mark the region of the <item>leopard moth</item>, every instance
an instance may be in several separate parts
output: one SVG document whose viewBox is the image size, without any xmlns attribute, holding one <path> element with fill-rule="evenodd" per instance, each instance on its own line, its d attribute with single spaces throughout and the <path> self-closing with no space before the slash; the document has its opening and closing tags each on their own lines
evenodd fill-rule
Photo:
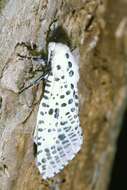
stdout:
<svg viewBox="0 0 127 190">
<path fill-rule="evenodd" d="M 69 161 L 72 160 L 79 151 L 83 142 L 82 130 L 81 130 L 79 118 L 79 108 L 78 91 L 77 84 L 79 80 L 79 69 L 74 57 L 71 52 L 68 46 L 64 44 L 60 43 L 50 42 L 48 46 L 48 63 L 51 67 L 51 70 L 46 77 L 46 81 L 43 98 L 42 99 L 39 106 L 39 110 L 37 116 L 37 122 L 34 134 L 34 143 L 36 144 L 37 148 L 36 163 L 42 177 L 46 180 L 54 176 L 62 170 L 63 170 L 66 165 L 68 165 Z"/>
</svg>

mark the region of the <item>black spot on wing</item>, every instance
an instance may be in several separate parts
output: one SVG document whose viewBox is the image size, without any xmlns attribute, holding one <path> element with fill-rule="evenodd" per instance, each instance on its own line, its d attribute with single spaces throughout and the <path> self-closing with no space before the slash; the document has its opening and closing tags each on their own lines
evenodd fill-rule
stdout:
<svg viewBox="0 0 127 190">
<path fill-rule="evenodd" d="M 69 95 L 71 92 L 69 89 L 66 93 L 66 95 Z"/>
<path fill-rule="evenodd" d="M 48 96 L 44 95 L 43 98 L 47 100 L 48 98 L 49 100 Z"/>
<path fill-rule="evenodd" d="M 54 148 L 55 150 L 55 146 L 51 146 L 52 151 Z"/>
<path fill-rule="evenodd" d="M 63 128 L 65 131 L 66 132 L 70 131 L 71 129 L 70 125 L 69 127 L 65 127 Z"/>
<path fill-rule="evenodd" d="M 74 89 L 74 86 L 71 82 L 71 89 Z"/>
<path fill-rule="evenodd" d="M 62 122 L 64 121 L 60 122 L 61 125 L 63 125 L 67 124 L 67 121 Z"/>
<path fill-rule="evenodd" d="M 47 90 L 43 91 L 48 94 L 51 93 Z"/>
<path fill-rule="evenodd" d="M 42 143 L 41 142 L 37 142 L 37 144 L 39 147 Z"/>
<path fill-rule="evenodd" d="M 80 105 L 77 103 L 75 103 L 75 106 L 78 107 Z"/>
<path fill-rule="evenodd" d="M 43 158 L 42 161 L 42 163 L 45 163 L 46 161 L 47 160 Z"/>
<path fill-rule="evenodd" d="M 75 108 L 71 108 L 71 112 L 74 112 L 75 110 Z"/>
<path fill-rule="evenodd" d="M 38 128 L 38 131 L 41 132 L 44 130 L 42 128 Z"/>
<path fill-rule="evenodd" d="M 53 110 L 54 109 L 50 108 L 48 113 L 50 114 L 48 115 L 52 115 L 53 114 Z"/>
<path fill-rule="evenodd" d="M 49 107 L 49 105 L 43 102 L 42 105 L 44 107 Z"/>
<path fill-rule="evenodd" d="M 37 165 L 40 166 L 42 164 L 39 162 L 37 162 Z"/>
<path fill-rule="evenodd" d="M 58 78 L 53 79 L 56 81 L 57 81 L 61 80 Z"/>
<path fill-rule="evenodd" d="M 41 110 L 40 113 L 43 117 L 44 113 L 43 110 L 42 112 Z"/>
<path fill-rule="evenodd" d="M 38 123 L 39 124 L 43 124 L 45 122 L 43 120 L 39 120 Z"/>
<path fill-rule="evenodd" d="M 74 115 L 74 119 L 75 119 L 79 116 L 76 115 Z"/>
<path fill-rule="evenodd" d="M 75 99 L 78 99 L 78 95 L 75 95 Z"/>
<path fill-rule="evenodd" d="M 67 52 L 65 55 L 67 59 L 69 58 L 69 54 Z"/>
<path fill-rule="evenodd" d="M 71 121 L 71 124 L 74 124 L 75 122 L 76 121 Z"/>
<path fill-rule="evenodd" d="M 44 151 L 41 150 L 39 151 L 37 151 L 37 155 L 38 155 Z"/>
<path fill-rule="evenodd" d="M 54 118 L 56 118 L 56 120 L 59 116 L 59 109 L 57 107 L 55 110 Z"/>
<path fill-rule="evenodd" d="M 65 134 L 60 134 L 58 137 L 61 141 L 65 139 L 66 138 Z"/>
<path fill-rule="evenodd" d="M 61 69 L 61 66 L 59 65 L 56 66 L 58 71 L 59 70 Z"/>
<path fill-rule="evenodd" d="M 68 65 L 70 69 L 72 66 L 72 64 L 69 60 Z"/>
<path fill-rule="evenodd" d="M 68 102 L 68 104 L 71 104 L 73 101 L 73 99 L 69 99 Z"/>
<path fill-rule="evenodd" d="M 62 103 L 61 106 L 61 107 L 65 107 L 67 104 L 66 103 Z"/>
<path fill-rule="evenodd" d="M 74 74 L 74 71 L 72 70 L 70 72 L 69 70 L 69 75 L 71 78 Z"/>
<path fill-rule="evenodd" d="M 51 85 L 47 82 L 45 86 L 50 87 Z"/>
<path fill-rule="evenodd" d="M 64 95 L 60 95 L 61 100 L 62 99 L 66 97 Z"/>
<path fill-rule="evenodd" d="M 47 148 L 45 148 L 45 152 L 49 152 L 49 149 Z"/>
</svg>

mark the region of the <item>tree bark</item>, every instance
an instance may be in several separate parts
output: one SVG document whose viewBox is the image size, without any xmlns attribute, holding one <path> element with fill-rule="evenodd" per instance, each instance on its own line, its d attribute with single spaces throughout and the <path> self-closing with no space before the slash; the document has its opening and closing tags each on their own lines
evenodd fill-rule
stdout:
<svg viewBox="0 0 127 190">
<path fill-rule="evenodd" d="M 115 3 L 113 1 L 99 0 L 63 0 L 37 0 L 33 1 L 29 0 L 10 0 L 6 1 L 2 0 L 0 3 L 0 190 L 37 190 L 46 189 L 83 190 L 107 190 L 108 186 L 112 164 L 116 149 L 116 144 L 120 129 L 122 118 L 126 105 L 127 90 L 126 81 L 127 77 L 126 68 L 127 42 L 127 18 L 126 7 L 127 1 L 116 0 Z M 33 81 L 35 76 L 40 74 L 40 68 L 29 60 L 22 60 L 17 56 L 17 52 L 23 55 L 29 55 L 28 49 L 22 45 L 17 46 L 18 43 L 25 42 L 31 42 L 36 44 L 40 49 L 46 49 L 46 37 L 51 24 L 55 20 L 65 29 L 69 37 L 72 47 L 79 50 L 80 62 L 80 80 L 79 84 L 80 104 L 80 119 L 84 134 L 84 143 L 80 152 L 72 162 L 55 178 L 56 182 L 54 181 L 45 182 L 41 177 L 35 165 L 33 146 L 33 132 L 36 125 L 36 119 L 39 103 L 42 97 L 43 85 L 42 83 L 35 87 L 31 88 L 19 95 L 18 92 L 24 84 L 26 85 L 31 81 Z M 58 184 L 62 179 L 66 179 L 64 183 Z"/>
</svg>

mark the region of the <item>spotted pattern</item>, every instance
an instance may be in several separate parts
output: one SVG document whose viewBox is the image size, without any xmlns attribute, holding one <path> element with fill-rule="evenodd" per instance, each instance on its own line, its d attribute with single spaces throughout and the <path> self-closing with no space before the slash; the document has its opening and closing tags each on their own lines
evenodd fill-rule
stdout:
<svg viewBox="0 0 127 190">
<path fill-rule="evenodd" d="M 54 118 L 56 118 L 56 120 L 59 116 L 59 109 L 57 107 L 55 110 Z"/>
<path fill-rule="evenodd" d="M 71 78 L 74 74 L 74 71 L 72 69 L 69 73 L 69 75 Z"/>
<path fill-rule="evenodd" d="M 66 93 L 66 95 L 71 95 L 69 94 L 71 93 L 69 89 Z"/>
<path fill-rule="evenodd" d="M 43 178 L 46 179 L 53 177 L 62 170 L 63 170 L 66 165 L 68 165 L 69 161 L 73 159 L 80 149 L 83 141 L 82 132 L 80 125 L 79 116 L 79 107 L 78 92 L 77 85 L 79 76 L 78 71 L 78 66 L 72 54 L 67 46 L 59 43 L 55 43 L 55 46 L 51 43 L 49 47 L 49 60 L 48 64 L 51 64 L 52 69 L 50 73 L 45 81 L 46 83 L 43 97 L 40 104 L 38 113 L 37 118 L 37 125 L 35 129 L 34 136 L 34 141 L 37 146 L 37 155 L 36 160 L 38 168 Z"/>
<path fill-rule="evenodd" d="M 41 110 L 40 113 L 43 117 L 44 113 L 43 110 L 42 112 Z"/>
<path fill-rule="evenodd" d="M 69 60 L 68 65 L 70 69 L 72 66 L 72 64 Z"/>
<path fill-rule="evenodd" d="M 69 99 L 68 102 L 68 104 L 71 104 L 73 101 L 73 99 Z"/>
<path fill-rule="evenodd" d="M 47 100 L 48 98 L 49 97 L 45 95 L 45 96 L 42 97 Z"/>
<path fill-rule="evenodd" d="M 61 68 L 61 66 L 59 65 L 57 65 L 57 70 L 60 70 Z"/>
<path fill-rule="evenodd" d="M 62 99 L 65 98 L 65 95 L 60 95 L 61 100 Z"/>
<path fill-rule="evenodd" d="M 69 58 L 69 54 L 67 52 L 65 55 L 67 59 Z"/>
<path fill-rule="evenodd" d="M 55 81 L 59 81 L 60 79 L 59 78 L 55 78 Z"/>
<path fill-rule="evenodd" d="M 43 120 L 39 120 L 38 124 L 43 124 L 45 122 Z"/>
<path fill-rule="evenodd" d="M 53 110 L 54 109 L 50 108 L 48 113 L 50 114 L 48 115 L 52 115 L 53 114 Z"/>
</svg>

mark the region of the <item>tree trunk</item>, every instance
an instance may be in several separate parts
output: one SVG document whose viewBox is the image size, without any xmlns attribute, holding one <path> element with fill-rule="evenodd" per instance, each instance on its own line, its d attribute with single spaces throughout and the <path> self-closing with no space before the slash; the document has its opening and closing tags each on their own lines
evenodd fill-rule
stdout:
<svg viewBox="0 0 127 190">
<path fill-rule="evenodd" d="M 115 154 L 117 137 L 120 131 L 120 126 L 122 118 L 126 105 L 127 88 L 126 85 L 127 74 L 125 69 L 126 65 L 125 57 L 127 53 L 127 18 L 126 7 L 127 1 L 116 0 L 114 4 L 113 1 L 87 0 L 48 0 L 37 0 L 33 1 L 29 0 L 1 0 L 0 3 L 0 94 L 0 190 L 38 190 L 51 188 L 65 190 L 107 190 L 109 181 L 112 163 Z M 70 40 L 71 46 L 79 50 L 78 57 L 80 54 L 80 80 L 79 84 L 80 106 L 80 114 L 81 126 L 84 132 L 84 143 L 80 152 L 72 162 L 54 179 L 58 182 L 53 181 L 45 182 L 40 175 L 35 163 L 33 148 L 33 132 L 36 125 L 36 119 L 39 103 L 42 97 L 43 83 L 29 89 L 19 95 L 18 93 L 24 84 L 26 85 L 31 81 L 33 81 L 35 76 L 40 74 L 40 68 L 28 59 L 19 59 L 17 53 L 24 55 L 29 55 L 28 49 L 21 44 L 17 46 L 18 43 L 25 42 L 31 42 L 36 44 L 40 49 L 46 49 L 46 37 L 51 24 L 55 21 L 65 29 Z M 58 184 L 63 178 L 65 182 Z"/>
</svg>

